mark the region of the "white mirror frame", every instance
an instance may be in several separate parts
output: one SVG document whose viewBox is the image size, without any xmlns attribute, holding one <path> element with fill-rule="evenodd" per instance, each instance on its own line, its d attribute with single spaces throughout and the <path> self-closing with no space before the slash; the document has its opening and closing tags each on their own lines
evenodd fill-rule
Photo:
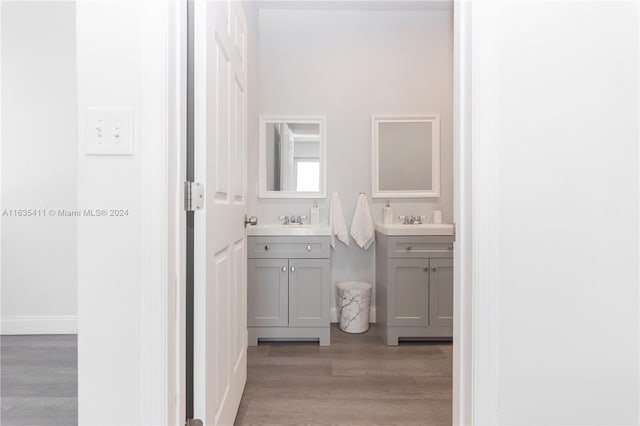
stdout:
<svg viewBox="0 0 640 426">
<path fill-rule="evenodd" d="M 326 172 L 327 164 L 326 129 L 326 117 L 322 116 L 259 116 L 259 157 L 258 161 L 259 173 L 259 189 L 258 194 L 259 198 L 326 198 Z M 299 123 L 303 124 L 312 123 L 319 124 L 320 128 L 320 191 L 316 192 L 273 191 L 267 190 L 266 185 L 267 180 L 266 149 L 266 126 L 270 123 Z"/>
<path fill-rule="evenodd" d="M 415 116 L 411 115 L 404 116 L 382 115 L 376 115 L 372 116 L 372 198 L 431 198 L 440 197 L 440 114 L 424 114 Z M 380 190 L 379 179 L 379 138 L 378 125 L 381 123 L 410 123 L 413 122 L 427 122 L 432 124 L 432 162 L 431 166 L 432 174 L 432 188 L 429 190 L 406 190 L 408 191 L 396 190 L 388 191 Z"/>
</svg>

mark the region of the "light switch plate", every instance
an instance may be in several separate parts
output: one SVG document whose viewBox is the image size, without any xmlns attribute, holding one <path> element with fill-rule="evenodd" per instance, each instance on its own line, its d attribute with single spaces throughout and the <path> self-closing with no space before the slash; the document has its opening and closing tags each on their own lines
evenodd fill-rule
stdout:
<svg viewBox="0 0 640 426">
<path fill-rule="evenodd" d="M 85 116 L 85 135 L 86 139 L 85 152 L 88 155 L 121 156 L 129 156 L 133 155 L 134 127 L 133 123 L 134 117 L 133 110 L 129 108 L 87 108 Z"/>
</svg>

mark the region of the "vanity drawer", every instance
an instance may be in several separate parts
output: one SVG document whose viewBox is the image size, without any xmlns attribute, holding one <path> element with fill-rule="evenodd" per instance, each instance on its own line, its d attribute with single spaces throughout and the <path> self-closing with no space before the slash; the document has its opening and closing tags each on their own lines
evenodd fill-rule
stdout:
<svg viewBox="0 0 640 426">
<path fill-rule="evenodd" d="M 400 237 L 388 237 L 388 258 L 453 258 L 453 236 L 402 236 Z"/>
<path fill-rule="evenodd" d="M 329 237 L 257 237 L 248 237 L 248 258 L 294 258 L 298 259 L 313 258 L 330 258 L 329 243 Z"/>
</svg>

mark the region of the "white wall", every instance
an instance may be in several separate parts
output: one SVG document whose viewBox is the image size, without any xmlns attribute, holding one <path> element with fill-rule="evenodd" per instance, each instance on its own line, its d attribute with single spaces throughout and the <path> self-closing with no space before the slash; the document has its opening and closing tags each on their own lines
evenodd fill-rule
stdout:
<svg viewBox="0 0 640 426">
<path fill-rule="evenodd" d="M 349 227 L 359 192 L 371 193 L 371 116 L 375 114 L 401 114 L 440 113 L 442 129 L 441 144 L 442 184 L 440 199 L 392 200 L 395 214 L 425 214 L 430 216 L 433 209 L 443 209 L 445 221 L 452 221 L 452 135 L 453 27 L 451 10 L 416 11 L 350 10 L 302 10 L 260 9 L 259 14 L 259 115 L 323 115 L 327 117 L 328 165 L 327 193 L 338 192 Z M 353 243 L 349 249 L 340 243 L 332 254 L 332 281 L 362 280 L 374 283 L 374 250 L 363 251 Z M 287 200 L 259 199 L 255 210 L 261 223 L 277 223 L 279 214 L 308 215 L 314 200 Z M 249 140 L 250 164 L 257 165 L 257 137 Z M 373 200 L 372 207 L 375 219 L 380 222 L 384 200 Z M 321 210 L 321 223 L 328 223 L 328 200 L 318 200 Z M 257 167 L 250 167 L 249 182 L 257 182 Z M 256 187 L 250 186 L 250 195 L 255 197 Z"/>
<path fill-rule="evenodd" d="M 169 108 L 169 95 L 174 108 L 180 102 L 170 85 L 176 69 L 169 69 L 169 1 L 148 0 L 77 2 L 78 101 L 78 205 L 82 208 L 129 210 L 126 217 L 81 217 L 78 222 L 79 334 L 78 338 L 79 388 L 79 423 L 97 425 L 165 424 L 180 386 L 169 377 L 175 358 L 169 352 L 175 350 L 172 331 L 168 328 L 169 317 L 175 320 L 173 307 L 168 308 L 169 294 L 175 292 L 176 268 L 169 270 L 167 264 L 175 260 L 176 241 L 168 242 L 168 233 L 175 231 L 177 183 L 168 177 L 169 160 L 175 173 L 175 157 L 179 142 L 180 112 Z M 86 108 L 129 108 L 133 110 L 133 156 L 88 156 L 85 152 L 85 130 L 93 130 L 94 123 L 84 121 Z"/>
<path fill-rule="evenodd" d="M 484 263 L 475 268 L 491 268 L 493 280 L 474 284 L 493 287 L 494 295 L 485 308 L 494 312 L 492 364 L 475 364 L 479 370 L 494 372 L 496 391 L 492 416 L 475 422 L 506 425 L 639 424 L 639 405 L 639 222 L 639 31 L 638 4 L 634 2 L 501 2 L 490 5 L 474 20 L 476 105 L 475 155 L 492 163 L 495 179 L 488 194 L 494 201 L 473 214 L 490 218 L 485 240 L 473 242 L 486 253 L 473 259 Z M 479 389 L 491 389 L 492 383 L 479 383 Z"/>
<path fill-rule="evenodd" d="M 76 126 L 75 7 L 72 2 L 2 2 L 1 44 L 2 58 L 2 201 L 2 209 L 44 209 L 45 217 L 2 217 L 1 333 L 8 334 L 75 333 L 77 308 L 76 237 L 76 217 L 49 217 L 49 209 L 76 209 Z"/>
</svg>

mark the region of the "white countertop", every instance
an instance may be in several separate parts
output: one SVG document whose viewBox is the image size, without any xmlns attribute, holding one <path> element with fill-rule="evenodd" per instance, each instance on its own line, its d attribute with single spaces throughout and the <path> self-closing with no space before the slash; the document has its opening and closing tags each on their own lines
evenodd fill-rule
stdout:
<svg viewBox="0 0 640 426">
<path fill-rule="evenodd" d="M 275 224 L 266 224 L 268 225 L 247 226 L 246 231 L 248 236 L 331 236 L 329 225 L 310 225 L 304 224 L 300 225 L 294 224 L 287 225 Z"/>
<path fill-rule="evenodd" d="M 451 236 L 454 232 L 454 228 L 453 224 L 405 224 L 396 223 L 387 225 L 379 224 L 375 224 L 376 231 L 389 236 Z"/>
</svg>

